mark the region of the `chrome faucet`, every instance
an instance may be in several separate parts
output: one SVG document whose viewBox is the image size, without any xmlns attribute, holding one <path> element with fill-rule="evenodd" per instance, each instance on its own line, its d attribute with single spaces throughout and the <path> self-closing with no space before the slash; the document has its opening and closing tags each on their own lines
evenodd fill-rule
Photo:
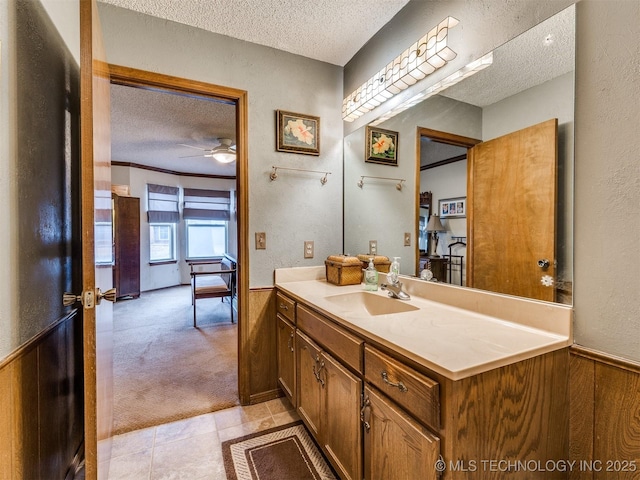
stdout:
<svg viewBox="0 0 640 480">
<path fill-rule="evenodd" d="M 389 297 L 398 299 L 403 300 L 408 300 L 411 298 L 410 295 L 403 291 L 402 288 L 403 284 L 397 280 L 395 282 L 387 284 L 381 284 L 380 286 L 381 290 L 387 290 Z"/>
</svg>

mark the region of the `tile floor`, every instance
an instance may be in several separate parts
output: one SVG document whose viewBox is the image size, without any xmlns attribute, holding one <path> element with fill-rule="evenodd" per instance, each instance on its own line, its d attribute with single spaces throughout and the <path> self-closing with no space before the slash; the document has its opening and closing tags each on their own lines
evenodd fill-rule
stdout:
<svg viewBox="0 0 640 480">
<path fill-rule="evenodd" d="M 183 420 L 131 432 L 113 437 L 112 456 L 109 473 L 109 480 L 130 480 L 189 479 L 226 480 L 221 447 L 223 441 L 295 421 L 299 418 L 290 403 L 285 399 L 276 399 L 264 403 L 243 407 L 236 407 Z"/>
</svg>

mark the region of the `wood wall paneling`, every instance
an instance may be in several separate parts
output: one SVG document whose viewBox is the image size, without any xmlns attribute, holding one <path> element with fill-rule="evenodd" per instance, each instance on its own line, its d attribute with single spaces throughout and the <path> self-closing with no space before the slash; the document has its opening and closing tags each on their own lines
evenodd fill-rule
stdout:
<svg viewBox="0 0 640 480">
<path fill-rule="evenodd" d="M 570 460 L 578 462 L 582 460 L 589 462 L 593 460 L 594 408 L 595 410 L 594 397 L 595 390 L 594 381 L 594 362 L 571 354 L 570 368 Z M 593 473 L 586 470 L 575 469 L 571 471 L 570 480 L 593 480 Z"/>
<path fill-rule="evenodd" d="M 0 369 L 0 408 L 0 480 L 9 480 L 12 478 L 13 463 L 13 440 L 12 436 L 13 428 L 13 390 L 11 381 L 13 373 L 13 365 L 10 364 Z"/>
<path fill-rule="evenodd" d="M 640 478 L 640 365 L 580 347 L 573 347 L 571 363 L 571 386 L 570 459 L 578 462 L 570 478 L 582 480 L 609 479 L 636 480 Z"/>
<path fill-rule="evenodd" d="M 250 376 L 250 392 L 251 404 L 277 397 L 281 394 L 277 383 L 276 328 L 276 316 L 275 289 L 270 288 L 266 289 L 250 289 L 248 314 L 246 318 L 248 324 L 246 327 L 249 334 Z"/>
<path fill-rule="evenodd" d="M 39 478 L 40 474 L 38 465 L 40 455 L 38 443 L 39 427 L 38 390 L 38 348 L 30 348 L 14 362 L 12 379 L 13 425 L 13 465 L 15 478 Z"/>
<path fill-rule="evenodd" d="M 640 375 L 620 368 L 600 363 L 595 363 L 595 405 L 594 438 L 594 459 L 601 459 L 603 467 L 609 476 L 621 479 L 640 479 Z"/>
</svg>

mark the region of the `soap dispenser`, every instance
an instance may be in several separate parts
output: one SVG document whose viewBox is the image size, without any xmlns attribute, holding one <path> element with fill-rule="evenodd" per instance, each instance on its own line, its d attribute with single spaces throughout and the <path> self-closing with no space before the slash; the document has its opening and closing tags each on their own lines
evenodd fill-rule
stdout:
<svg viewBox="0 0 640 480">
<path fill-rule="evenodd" d="M 369 264 L 364 273 L 365 287 L 366 291 L 378 291 L 378 273 L 373 263 L 373 258 L 369 258 Z"/>
<path fill-rule="evenodd" d="M 399 274 L 400 272 L 400 257 L 393 257 L 393 260 L 390 266 L 390 269 L 388 275 L 387 273 L 387 277 L 390 283 L 393 284 L 397 283 Z"/>
</svg>

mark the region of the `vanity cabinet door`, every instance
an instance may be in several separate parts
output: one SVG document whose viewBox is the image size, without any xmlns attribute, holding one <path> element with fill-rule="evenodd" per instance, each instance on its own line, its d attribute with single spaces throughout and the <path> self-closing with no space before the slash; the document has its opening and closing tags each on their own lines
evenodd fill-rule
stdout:
<svg viewBox="0 0 640 480">
<path fill-rule="evenodd" d="M 362 385 L 362 380 L 354 375 L 327 353 L 323 351 L 324 367 L 321 373 L 321 377 L 324 381 L 324 411 L 321 436 L 324 449 L 340 477 L 345 480 L 349 479 L 356 480 L 362 479 L 362 458 L 360 412 Z"/>
<path fill-rule="evenodd" d="M 297 409 L 298 413 L 305 423 L 316 439 L 319 439 L 320 429 L 323 390 L 320 375 L 323 368 L 323 362 L 320 348 L 310 339 L 298 330 L 296 332 L 295 345 L 297 365 Z"/>
<path fill-rule="evenodd" d="M 277 319 L 277 357 L 278 381 L 285 394 L 294 407 L 296 406 L 296 398 L 295 353 L 294 345 L 295 339 L 295 327 L 278 314 Z"/>
<path fill-rule="evenodd" d="M 440 451 L 440 441 L 424 427 L 420 425 L 392 403 L 370 387 L 365 387 L 364 406 L 362 410 L 362 420 L 364 427 L 364 478 L 368 480 L 437 480 L 439 472 L 436 467 Z"/>
</svg>

